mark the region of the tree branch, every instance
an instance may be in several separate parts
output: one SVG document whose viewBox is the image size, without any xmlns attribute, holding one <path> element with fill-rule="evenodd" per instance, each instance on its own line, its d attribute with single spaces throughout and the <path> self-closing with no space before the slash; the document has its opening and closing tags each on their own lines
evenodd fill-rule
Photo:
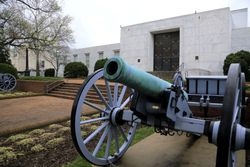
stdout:
<svg viewBox="0 0 250 167">
<path fill-rule="evenodd" d="M 16 1 L 21 3 L 25 5 L 30 8 L 30 9 L 35 10 L 41 11 L 45 13 L 49 13 L 53 11 L 54 10 L 46 10 L 39 7 L 34 7 L 22 0 L 16 0 Z"/>
</svg>

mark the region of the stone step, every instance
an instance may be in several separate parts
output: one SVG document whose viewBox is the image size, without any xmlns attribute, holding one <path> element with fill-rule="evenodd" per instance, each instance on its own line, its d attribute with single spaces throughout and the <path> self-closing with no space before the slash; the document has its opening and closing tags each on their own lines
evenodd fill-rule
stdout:
<svg viewBox="0 0 250 167">
<path fill-rule="evenodd" d="M 65 83 L 62 85 L 73 86 L 77 86 L 79 87 L 83 84 L 79 84 L 69 83 Z"/>
<path fill-rule="evenodd" d="M 73 99 L 71 100 L 75 99 L 75 96 L 70 96 L 59 94 L 50 93 L 47 95 L 51 96 L 63 98 L 68 99 Z"/>
<path fill-rule="evenodd" d="M 52 96 L 69 99 L 75 99 L 76 96 L 78 92 L 80 87 L 82 84 L 64 83 L 64 84 L 56 88 L 49 93 L 50 96 Z M 104 102 L 102 102 L 94 88 L 92 87 L 88 92 L 87 97 L 86 95 L 86 100 L 92 103 L 98 104 L 102 104 Z M 106 100 L 108 101 L 108 99 L 106 87 L 104 84 L 97 84 L 97 86 Z M 114 85 L 112 84 L 110 84 L 110 87 L 112 95 L 113 96 L 114 89 Z M 121 89 L 120 87 L 120 89 L 119 92 Z"/>
<path fill-rule="evenodd" d="M 72 96 L 76 96 L 77 93 L 70 92 L 60 91 L 54 90 L 49 93 L 50 95 L 51 93 L 54 94 L 66 95 L 69 96 L 67 95 Z"/>
<path fill-rule="evenodd" d="M 62 87 L 57 87 L 63 89 L 75 90 L 79 90 L 80 87 L 72 87 L 64 86 L 60 86 Z"/>
<path fill-rule="evenodd" d="M 99 98 L 97 99 L 86 97 L 86 99 L 85 100 L 92 103 L 97 104 L 103 104 L 103 103 Z"/>
<path fill-rule="evenodd" d="M 60 88 L 55 89 L 53 90 L 60 91 L 64 91 L 68 92 L 77 93 L 78 91 L 79 90 L 66 89 Z"/>
</svg>

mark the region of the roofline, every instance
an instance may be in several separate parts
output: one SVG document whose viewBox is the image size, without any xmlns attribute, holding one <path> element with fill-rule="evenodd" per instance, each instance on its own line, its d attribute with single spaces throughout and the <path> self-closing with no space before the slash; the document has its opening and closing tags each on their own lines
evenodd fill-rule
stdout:
<svg viewBox="0 0 250 167">
<path fill-rule="evenodd" d="M 196 14 L 208 13 L 216 11 L 224 10 L 228 9 L 230 12 L 230 8 L 229 7 L 225 7 L 225 8 L 214 9 L 212 10 L 204 11 L 190 14 L 180 15 L 182 16 L 177 16 L 166 18 L 161 19 L 152 21 L 145 22 L 134 24 L 123 26 L 122 27 L 122 28 L 126 28 L 128 27 L 140 25 L 145 24 L 147 24 L 159 21 L 168 20 L 179 18 L 190 16 Z"/>
<path fill-rule="evenodd" d="M 111 45 L 120 45 L 120 43 L 111 43 L 113 44 L 109 44 L 99 45 L 93 46 L 78 48 L 70 48 L 73 50 L 85 49 L 89 49 L 97 47 L 103 47 Z"/>
<path fill-rule="evenodd" d="M 231 10 L 231 12 L 234 12 L 244 10 L 248 11 L 248 8 L 243 8 L 239 9 Z"/>
</svg>

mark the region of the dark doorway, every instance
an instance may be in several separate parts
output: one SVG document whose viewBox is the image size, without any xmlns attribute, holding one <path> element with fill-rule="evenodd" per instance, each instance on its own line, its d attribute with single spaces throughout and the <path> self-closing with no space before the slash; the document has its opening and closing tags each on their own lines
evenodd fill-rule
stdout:
<svg viewBox="0 0 250 167">
<path fill-rule="evenodd" d="M 177 32 L 172 32 L 157 34 L 154 35 L 154 71 L 176 71 L 179 65 L 179 31 L 175 31 Z"/>
</svg>

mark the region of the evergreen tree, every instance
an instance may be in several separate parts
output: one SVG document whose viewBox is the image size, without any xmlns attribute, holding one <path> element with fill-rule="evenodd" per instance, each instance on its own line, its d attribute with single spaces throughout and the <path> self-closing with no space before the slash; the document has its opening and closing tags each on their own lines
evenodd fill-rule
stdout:
<svg viewBox="0 0 250 167">
<path fill-rule="evenodd" d="M 0 63 L 11 64 L 11 61 L 9 57 L 9 49 L 7 47 L 0 44 Z"/>
</svg>

